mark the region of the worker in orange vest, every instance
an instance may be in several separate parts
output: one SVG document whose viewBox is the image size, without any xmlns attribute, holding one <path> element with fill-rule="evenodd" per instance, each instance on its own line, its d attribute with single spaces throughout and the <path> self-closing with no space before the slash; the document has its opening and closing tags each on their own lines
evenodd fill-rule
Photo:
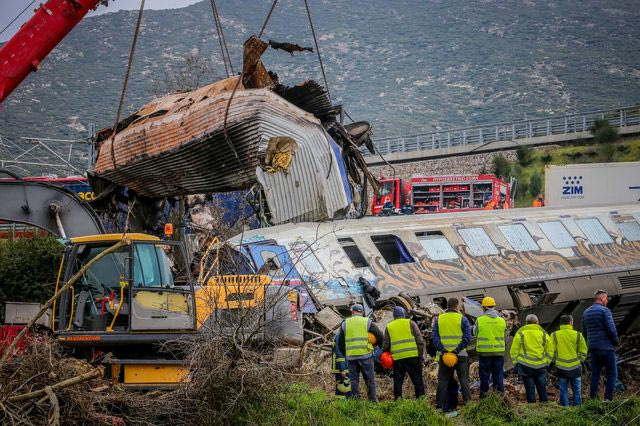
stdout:
<svg viewBox="0 0 640 426">
<path fill-rule="evenodd" d="M 496 208 L 496 203 L 491 195 L 492 194 L 487 194 L 485 197 L 483 204 L 483 209 L 488 210 L 492 210 Z"/>
<path fill-rule="evenodd" d="M 544 207 L 545 205 L 545 203 L 544 198 L 542 194 L 538 194 L 538 195 L 534 201 L 533 202 L 532 206 L 535 207 Z"/>
</svg>

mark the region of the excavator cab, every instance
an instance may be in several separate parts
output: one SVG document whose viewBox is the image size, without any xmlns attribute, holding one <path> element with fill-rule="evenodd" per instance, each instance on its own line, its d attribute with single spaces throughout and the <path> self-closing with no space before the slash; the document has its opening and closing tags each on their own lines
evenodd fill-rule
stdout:
<svg viewBox="0 0 640 426">
<path fill-rule="evenodd" d="M 166 340 L 177 332 L 195 331 L 194 289 L 189 266 L 182 245 L 143 234 L 127 234 L 131 243 L 103 257 L 85 269 L 74 285 L 61 296 L 54 325 L 60 340 L 70 346 L 91 342 L 101 341 L 106 345 L 140 344 Z M 122 234 L 100 235 L 72 238 L 67 248 L 61 269 L 64 273 L 62 282 L 66 282 L 80 271 L 100 253 L 120 241 Z"/>
</svg>

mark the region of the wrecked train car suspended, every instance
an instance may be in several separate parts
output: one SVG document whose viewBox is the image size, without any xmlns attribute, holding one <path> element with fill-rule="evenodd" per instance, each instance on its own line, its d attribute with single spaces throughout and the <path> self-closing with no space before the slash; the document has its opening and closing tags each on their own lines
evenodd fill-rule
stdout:
<svg viewBox="0 0 640 426">
<path fill-rule="evenodd" d="M 155 100 L 135 113 L 132 120 L 121 128 L 113 139 L 104 140 L 100 147 L 94 170 L 96 174 L 120 185 L 128 187 L 143 196 L 156 197 L 247 189 L 257 182 L 262 184 L 274 223 L 280 223 L 292 220 L 316 220 L 332 218 L 337 211 L 348 207 L 352 200 L 351 193 L 339 149 L 314 116 L 294 106 L 268 89 L 237 90 L 231 103 L 229 99 L 239 77 L 233 77 L 187 93 L 169 95 Z M 289 162 L 279 169 L 271 167 L 266 162 L 267 152 L 282 136 L 295 140 L 294 146 L 287 151 Z M 225 130 L 225 110 L 228 105 L 228 116 Z"/>
<path fill-rule="evenodd" d="M 136 194 L 150 198 L 252 189 L 258 184 L 267 206 L 270 222 L 274 224 L 296 221 L 315 221 L 341 217 L 350 210 L 356 192 L 351 183 L 360 187 L 368 181 L 376 191 L 379 183 L 368 171 L 358 147 L 364 143 L 370 144 L 370 132 L 367 122 L 364 132 L 336 122 L 337 108 L 332 105 L 324 88 L 311 80 L 290 88 L 280 84 L 276 74 L 267 72 L 260 58 L 268 44 L 252 36 L 245 44 L 242 74 L 184 93 L 177 93 L 157 98 L 117 124 L 115 131 L 105 129 L 98 133 L 97 158 L 92 171 L 96 185 L 107 188 L 109 182 L 133 190 Z"/>
</svg>

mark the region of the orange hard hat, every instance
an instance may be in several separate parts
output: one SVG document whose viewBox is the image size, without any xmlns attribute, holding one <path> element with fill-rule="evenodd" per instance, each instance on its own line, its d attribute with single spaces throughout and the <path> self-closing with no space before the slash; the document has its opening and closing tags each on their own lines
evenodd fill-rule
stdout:
<svg viewBox="0 0 640 426">
<path fill-rule="evenodd" d="M 387 351 L 386 351 L 381 354 L 381 364 L 384 369 L 391 369 L 393 366 L 393 358 L 391 353 Z"/>
<path fill-rule="evenodd" d="M 457 364 L 458 360 L 458 358 L 456 354 L 452 352 L 447 352 L 442 355 L 442 360 L 444 364 L 448 367 L 452 368 L 453 367 Z"/>
<path fill-rule="evenodd" d="M 377 341 L 376 337 L 370 332 L 368 332 L 368 341 L 371 345 L 375 345 Z"/>
</svg>

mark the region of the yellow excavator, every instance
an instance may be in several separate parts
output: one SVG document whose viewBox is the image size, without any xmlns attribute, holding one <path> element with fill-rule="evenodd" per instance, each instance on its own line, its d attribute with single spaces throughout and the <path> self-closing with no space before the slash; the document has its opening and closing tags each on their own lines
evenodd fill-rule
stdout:
<svg viewBox="0 0 640 426">
<path fill-rule="evenodd" d="M 51 326 L 57 341 L 77 355 L 92 359 L 101 358 L 106 365 L 106 373 L 114 382 L 133 387 L 153 387 L 170 385 L 185 379 L 188 369 L 180 358 L 163 353 L 158 349 L 163 343 L 203 333 L 214 333 L 233 322 L 233 318 L 246 309 L 259 308 L 264 321 L 263 336 L 296 345 L 303 344 L 302 316 L 300 298 L 297 290 L 281 285 L 272 285 L 269 275 L 230 275 L 207 278 L 205 283 L 195 281 L 182 243 L 141 233 L 111 234 L 105 233 L 99 218 L 86 202 L 65 189 L 44 183 L 23 181 L 13 174 L 13 179 L 0 181 L 0 192 L 6 201 L 0 204 L 0 220 L 29 224 L 45 229 L 62 238 L 65 248 L 56 283 L 56 292 L 78 272 L 83 271 L 79 279 L 58 298 L 53 308 Z M 124 239 L 128 243 L 90 264 L 98 255 Z"/>
</svg>

